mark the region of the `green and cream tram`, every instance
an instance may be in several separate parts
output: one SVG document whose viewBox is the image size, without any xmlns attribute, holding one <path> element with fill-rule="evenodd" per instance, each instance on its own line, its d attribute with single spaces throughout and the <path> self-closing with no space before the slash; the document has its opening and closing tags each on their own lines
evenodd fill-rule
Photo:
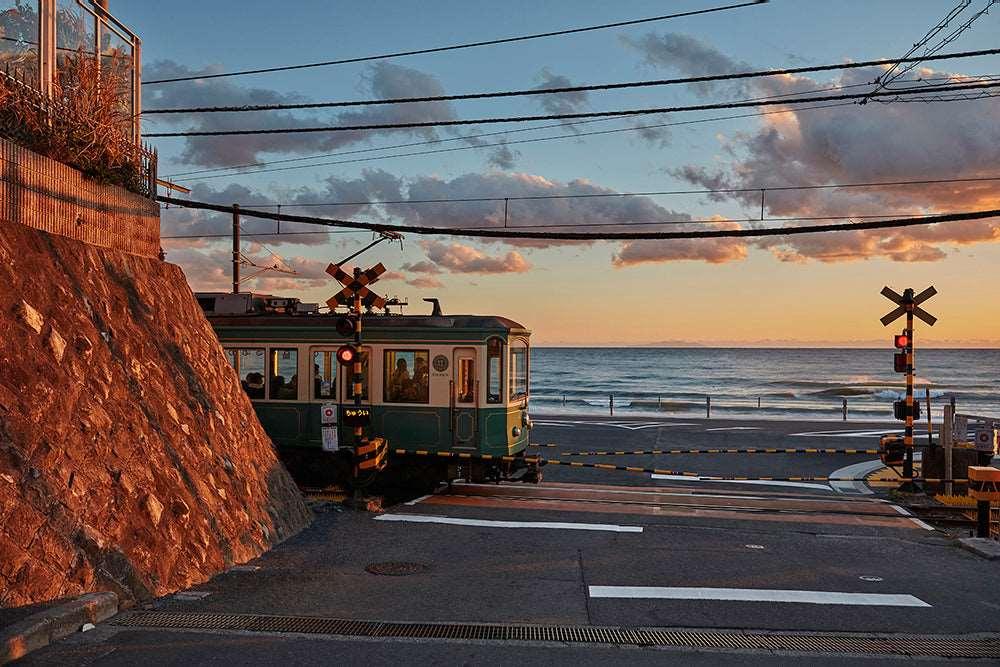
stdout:
<svg viewBox="0 0 1000 667">
<path fill-rule="evenodd" d="M 386 437 L 390 450 L 405 450 L 415 455 L 395 462 L 424 469 L 429 462 L 442 480 L 450 473 L 436 452 L 522 457 L 528 445 L 529 417 L 529 331 L 519 323 L 500 316 L 366 314 L 363 320 L 363 404 L 371 409 L 371 423 L 365 435 Z M 339 314 L 321 314 L 294 299 L 278 299 L 264 295 L 207 293 L 196 295 L 270 438 L 293 469 L 304 460 L 333 463 L 330 453 L 349 454 L 354 444 L 352 429 L 339 420 L 335 438 L 323 439 L 321 410 L 334 404 L 338 413 L 353 403 L 350 373 L 337 366 L 336 350 L 350 339 L 338 333 L 335 325 Z M 476 456 L 464 471 L 479 479 L 515 476 L 537 481 L 539 471 L 532 466 L 485 463 Z"/>
</svg>

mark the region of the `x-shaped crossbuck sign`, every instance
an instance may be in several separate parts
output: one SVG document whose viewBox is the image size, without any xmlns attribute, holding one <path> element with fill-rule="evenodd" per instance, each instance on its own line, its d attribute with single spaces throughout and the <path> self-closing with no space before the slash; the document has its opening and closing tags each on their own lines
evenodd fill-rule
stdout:
<svg viewBox="0 0 1000 667">
<path fill-rule="evenodd" d="M 367 307 L 384 309 L 386 302 L 383 297 L 370 290 L 367 286 L 373 284 L 387 270 L 382 263 L 376 265 L 359 274 L 357 278 L 343 270 L 340 266 L 331 263 L 325 271 L 344 285 L 344 289 L 339 292 L 327 301 L 327 305 L 332 309 L 339 305 L 351 305 L 356 295 L 360 297 L 361 302 Z"/>
<path fill-rule="evenodd" d="M 906 313 L 908 306 L 912 306 L 913 315 L 917 317 L 932 327 L 938 319 L 917 306 L 937 294 L 936 290 L 933 286 L 929 287 L 918 294 L 912 297 L 912 301 L 908 302 L 906 298 L 893 290 L 886 286 L 881 292 L 881 294 L 898 305 L 898 307 L 884 316 L 880 320 L 885 327 L 896 319 Z"/>
</svg>

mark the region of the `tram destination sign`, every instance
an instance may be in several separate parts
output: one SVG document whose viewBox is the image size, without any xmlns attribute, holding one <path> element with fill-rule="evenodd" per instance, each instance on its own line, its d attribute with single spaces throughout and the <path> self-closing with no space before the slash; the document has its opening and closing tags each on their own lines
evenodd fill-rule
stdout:
<svg viewBox="0 0 1000 667">
<path fill-rule="evenodd" d="M 355 276 L 343 270 L 340 266 L 331 263 L 325 271 L 343 284 L 344 288 L 327 301 L 327 305 L 332 309 L 338 306 L 349 306 L 353 304 L 356 294 L 360 299 L 362 304 L 369 308 L 384 309 L 386 301 L 383 297 L 369 289 L 369 285 L 375 283 L 386 270 L 383 264 L 379 263 Z"/>
</svg>

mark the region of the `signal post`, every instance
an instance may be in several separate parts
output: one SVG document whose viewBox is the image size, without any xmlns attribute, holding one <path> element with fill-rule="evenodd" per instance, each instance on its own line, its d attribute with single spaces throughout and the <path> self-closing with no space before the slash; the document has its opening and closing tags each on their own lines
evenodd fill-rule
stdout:
<svg viewBox="0 0 1000 667">
<path fill-rule="evenodd" d="M 386 467 L 387 444 L 383 438 L 364 439 L 364 428 L 371 424 L 371 411 L 363 406 L 362 305 L 371 308 L 384 308 L 386 303 L 384 298 L 370 290 L 367 286 L 377 281 L 387 269 L 380 263 L 364 271 L 355 266 L 352 275 L 347 273 L 338 265 L 330 264 L 325 271 L 344 285 L 343 289 L 326 302 L 332 310 L 339 306 L 349 306 L 349 315 L 335 323 L 339 334 L 347 336 L 353 334 L 352 343 L 340 347 L 337 352 L 337 359 L 341 366 L 352 371 L 352 386 L 353 408 L 345 408 L 341 416 L 345 424 L 353 428 L 355 456 L 354 475 L 357 482 L 364 472 L 376 473 Z M 373 475 L 363 483 L 371 482 Z"/>
<path fill-rule="evenodd" d="M 902 334 L 894 336 L 894 347 L 899 350 L 894 357 L 894 371 L 906 373 L 906 387 L 905 400 L 894 402 L 894 414 L 897 419 L 903 419 L 905 423 L 903 443 L 905 454 L 903 462 L 903 476 L 906 480 L 901 488 L 908 491 L 915 490 L 913 467 L 914 420 L 919 418 L 919 404 L 915 402 L 913 392 L 914 377 L 913 332 L 914 315 L 932 327 L 937 319 L 918 306 L 936 294 L 936 289 L 932 286 L 915 295 L 912 288 L 905 289 L 902 296 L 886 286 L 880 294 L 897 304 L 897 308 L 881 318 L 882 325 L 886 326 L 905 314 L 905 327 Z"/>
</svg>

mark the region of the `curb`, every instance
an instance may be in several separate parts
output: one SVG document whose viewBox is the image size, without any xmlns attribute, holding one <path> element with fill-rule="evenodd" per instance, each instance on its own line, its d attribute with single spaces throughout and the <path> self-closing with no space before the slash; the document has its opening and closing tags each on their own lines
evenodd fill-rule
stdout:
<svg viewBox="0 0 1000 667">
<path fill-rule="evenodd" d="M 30 652 L 46 646 L 52 642 L 81 630 L 85 623 L 96 624 L 116 614 L 119 608 L 118 596 L 112 592 L 98 592 L 84 595 L 72 601 L 35 614 L 4 628 L 0 628 L 0 665 L 19 659 Z"/>
<path fill-rule="evenodd" d="M 1000 543 L 995 540 L 987 538 L 960 538 L 958 541 L 960 547 L 970 552 L 987 560 L 1000 560 Z"/>
</svg>

